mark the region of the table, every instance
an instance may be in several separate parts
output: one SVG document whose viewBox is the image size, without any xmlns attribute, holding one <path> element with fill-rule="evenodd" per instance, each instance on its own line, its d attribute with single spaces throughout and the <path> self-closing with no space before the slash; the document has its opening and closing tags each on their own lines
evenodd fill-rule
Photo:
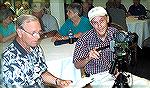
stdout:
<svg viewBox="0 0 150 88">
<path fill-rule="evenodd" d="M 65 79 L 69 79 L 73 80 L 73 84 L 66 88 L 80 88 L 86 84 L 90 82 L 92 82 L 91 84 L 93 87 L 94 88 L 110 88 L 114 83 L 114 79 L 112 79 L 110 74 L 106 73 L 104 73 L 104 76 L 102 76 L 98 74 L 92 75 L 91 77 L 87 78 L 81 78 L 81 75 L 80 70 L 75 68 L 73 62 L 72 64 L 72 59 L 75 46 L 75 44 L 67 44 L 56 46 L 54 46 L 54 43 L 50 41 L 52 40 L 50 38 L 46 38 L 41 41 L 40 46 L 42 47 L 46 61 L 46 63 L 48 67 L 48 71 L 52 73 L 54 75 L 60 78 Z M 135 88 L 144 88 L 142 87 L 144 85 L 149 86 L 147 87 L 143 87 L 146 88 L 150 88 L 150 84 L 148 80 L 138 77 L 133 75 L 134 84 L 144 84 L 141 86 L 136 87 L 138 86 L 132 87 Z M 99 80 L 103 81 L 102 84 L 104 85 L 96 85 L 96 83 L 99 83 Z M 10 43 L 6 43 L 1 45 L 4 45 L 3 48 L 7 46 Z M 94 83 L 90 80 L 94 78 Z M 105 87 L 108 86 L 110 87 Z M 101 72 L 100 74 L 102 74 Z M 2 46 L 1 47 L 2 49 Z"/>
<path fill-rule="evenodd" d="M 81 75 L 80 70 L 75 68 L 73 62 L 72 63 L 73 59 L 73 54 L 75 46 L 75 44 L 65 44 L 57 46 L 55 46 L 53 42 L 52 43 L 50 38 L 45 38 L 47 39 L 43 39 L 41 42 L 41 44 L 40 44 L 44 52 L 45 57 L 47 66 L 48 66 L 48 71 L 55 75 L 56 76 L 63 79 L 70 79 L 75 82 L 77 80 L 81 78 Z"/>
<path fill-rule="evenodd" d="M 112 88 L 112 85 L 113 87 L 115 80 L 114 82 L 115 78 L 113 77 L 112 76 L 112 75 L 108 73 L 108 71 L 104 72 L 97 74 L 93 75 L 90 77 L 83 78 L 80 80 L 79 81 L 74 88 L 80 88 L 85 85 L 82 84 L 86 83 L 90 82 L 90 83 L 92 87 L 93 88 Z M 128 75 L 130 75 L 129 79 L 128 77 L 127 80 L 128 78 L 128 83 L 127 83 L 130 87 L 131 88 L 150 88 L 150 81 L 143 78 L 138 77 L 129 73 L 125 73 Z"/>
<path fill-rule="evenodd" d="M 80 88 L 87 84 L 87 83 L 92 82 L 91 85 L 92 85 L 93 88 L 111 88 L 111 87 L 114 83 L 114 79 L 112 79 L 111 74 L 107 73 L 103 73 L 105 74 L 102 76 L 98 74 L 94 75 L 93 75 L 90 77 L 81 78 L 81 75 L 80 70 L 75 68 L 72 62 L 73 53 L 75 45 L 76 44 L 67 44 L 56 46 L 54 46 L 54 45 L 50 38 L 46 38 L 41 41 L 41 44 L 40 44 L 44 52 L 46 60 L 46 63 L 48 67 L 48 71 L 52 73 L 54 75 L 63 79 L 69 79 L 73 80 L 73 84 L 66 88 Z M 149 88 L 150 86 L 150 84 L 148 80 L 139 77 L 132 75 L 134 82 L 134 87 L 132 88 L 137 88 L 137 85 L 137 84 L 141 83 L 141 85 L 138 85 L 139 86 L 138 88 L 142 88 L 140 87 L 144 85 L 144 88 Z M 102 85 L 96 85 L 97 82 L 98 84 L 100 79 L 102 82 L 103 80 Z M 90 79 L 94 78 L 94 82 Z M 147 86 L 149 87 L 145 87 L 145 85 Z"/>
<path fill-rule="evenodd" d="M 139 20 L 136 18 L 132 16 L 128 17 L 127 16 L 126 21 L 128 29 L 128 31 L 137 33 L 138 37 L 139 36 L 138 41 L 138 45 L 141 49 L 142 48 L 142 44 L 145 39 L 149 37 L 150 37 L 150 19 L 140 20 Z"/>
</svg>

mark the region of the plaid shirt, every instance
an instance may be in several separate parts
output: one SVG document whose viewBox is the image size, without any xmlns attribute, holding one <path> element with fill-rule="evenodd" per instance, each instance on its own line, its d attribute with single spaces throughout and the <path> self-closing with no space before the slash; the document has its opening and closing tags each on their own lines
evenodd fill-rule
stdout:
<svg viewBox="0 0 150 88">
<path fill-rule="evenodd" d="M 108 27 L 107 36 L 105 40 L 106 41 L 102 41 L 98 36 L 95 30 L 93 29 L 92 29 L 84 34 L 79 40 L 78 38 L 78 40 L 75 47 L 73 58 L 73 63 L 74 63 L 81 60 L 82 59 L 86 59 L 87 56 L 88 58 L 89 52 L 90 50 L 96 47 L 105 47 L 110 45 L 110 41 L 113 40 L 113 34 L 118 30 L 114 29 L 116 28 Z M 113 53 L 110 48 L 109 46 L 108 48 L 106 48 L 100 52 L 100 54 L 99 59 L 93 59 L 86 64 L 85 69 L 86 73 L 89 74 L 94 74 L 102 72 L 109 70 L 110 66 L 111 66 L 111 62 L 115 55 Z"/>
<path fill-rule="evenodd" d="M 3 70 L 2 68 L 3 76 L 3 81 L 5 86 L 6 84 L 8 88 L 13 88 L 13 86 L 24 86 L 22 87 L 29 86 L 29 85 L 34 87 L 31 88 L 43 88 L 41 76 L 42 73 L 47 70 L 47 65 L 45 64 L 45 60 L 44 58 L 42 49 L 38 46 L 33 48 L 31 48 L 31 52 L 26 52 L 19 44 L 15 39 L 11 44 L 7 47 L 2 56 L 3 60 Z"/>
</svg>

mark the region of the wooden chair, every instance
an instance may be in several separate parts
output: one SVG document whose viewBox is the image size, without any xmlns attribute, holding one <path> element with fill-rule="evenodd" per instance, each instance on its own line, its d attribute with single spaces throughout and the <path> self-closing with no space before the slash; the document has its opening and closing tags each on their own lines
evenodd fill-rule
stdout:
<svg viewBox="0 0 150 88">
<path fill-rule="evenodd" d="M 81 78 L 82 78 L 86 77 L 85 70 L 86 69 L 82 68 L 80 70 L 81 74 Z"/>
<path fill-rule="evenodd" d="M 143 41 L 142 46 L 143 47 L 149 47 L 150 49 L 150 37 L 149 37 Z"/>
</svg>

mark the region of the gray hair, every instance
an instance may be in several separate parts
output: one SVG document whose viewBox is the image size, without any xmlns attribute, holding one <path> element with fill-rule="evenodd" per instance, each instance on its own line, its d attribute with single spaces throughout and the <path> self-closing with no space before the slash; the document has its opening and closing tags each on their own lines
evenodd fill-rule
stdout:
<svg viewBox="0 0 150 88">
<path fill-rule="evenodd" d="M 74 3 L 70 4 L 67 8 L 67 10 L 71 10 L 75 13 L 78 13 L 79 17 L 82 13 L 82 6 L 78 3 Z"/>
<path fill-rule="evenodd" d="M 10 16 L 13 16 L 14 14 L 12 10 L 10 9 L 1 9 L 0 12 L 0 22 L 1 22 L 5 19 Z"/>
<path fill-rule="evenodd" d="M 34 17 L 36 16 L 30 15 L 22 15 L 18 17 L 16 21 L 16 27 L 20 27 L 19 28 L 25 24 L 26 23 L 28 23 L 32 21 L 38 21 L 38 18 Z"/>
</svg>

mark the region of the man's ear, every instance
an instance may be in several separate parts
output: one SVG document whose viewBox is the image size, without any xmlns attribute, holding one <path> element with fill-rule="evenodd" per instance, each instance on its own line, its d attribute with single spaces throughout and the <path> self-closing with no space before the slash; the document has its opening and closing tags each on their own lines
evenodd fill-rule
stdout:
<svg viewBox="0 0 150 88">
<path fill-rule="evenodd" d="M 109 23 L 109 16 L 107 16 L 107 23 Z"/>
<path fill-rule="evenodd" d="M 93 26 L 92 22 L 90 20 L 90 24 Z"/>
<path fill-rule="evenodd" d="M 19 37 L 22 37 L 22 33 L 20 28 L 17 28 L 16 31 Z"/>
</svg>

